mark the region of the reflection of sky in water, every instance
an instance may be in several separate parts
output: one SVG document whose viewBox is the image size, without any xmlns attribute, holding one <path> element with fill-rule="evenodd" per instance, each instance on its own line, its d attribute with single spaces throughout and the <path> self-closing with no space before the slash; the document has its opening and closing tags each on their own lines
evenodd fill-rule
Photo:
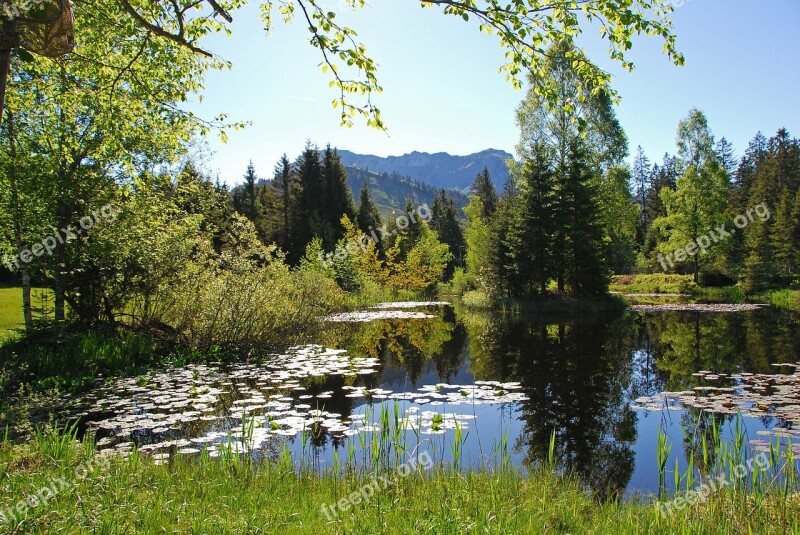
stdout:
<svg viewBox="0 0 800 535">
<path fill-rule="evenodd" d="M 745 372 L 761 374 L 793 373 L 770 365 L 800 360 L 800 332 L 797 315 L 770 310 L 720 314 L 677 312 L 626 315 L 612 320 L 587 317 L 517 321 L 493 315 L 458 317 L 450 307 L 430 306 L 421 310 L 436 317 L 334 324 L 308 341 L 346 350 L 306 349 L 301 363 L 289 355 L 265 365 L 247 364 L 225 368 L 193 367 L 156 376 L 124 380 L 129 390 L 107 400 L 101 411 L 90 407 L 109 393 L 97 392 L 98 400 L 86 399 L 84 421 L 100 422 L 127 412 L 128 417 L 98 431 L 102 447 L 116 447 L 118 442 L 133 440 L 165 458 L 172 451 L 203 449 L 228 441 L 228 430 L 241 434 L 241 412 L 257 415 L 252 435 L 267 455 L 277 455 L 284 446 L 323 469 L 333 468 L 334 446 L 339 446 L 339 462 L 347 460 L 349 440 L 357 461 L 364 456 L 357 430 L 361 429 L 368 449 L 375 433 L 363 430 L 379 427 L 382 409 L 393 419 L 395 408 L 406 425 L 405 446 L 408 452 L 425 448 L 438 460 L 451 461 L 455 422 L 463 429 L 462 467 L 495 466 L 505 436 L 512 465 L 535 464 L 546 458 L 551 432 L 556 431 L 556 461 L 560 469 L 572 471 L 600 496 L 656 492 L 658 483 L 656 456 L 659 427 L 664 429 L 672 444 L 668 472 L 676 461 L 685 469 L 688 449 L 681 426 L 690 427 L 701 410 L 660 411 L 636 410 L 634 400 L 658 395 L 661 391 L 689 391 L 709 382 L 695 373 L 702 369 L 730 375 Z M 743 420 L 750 440 L 775 439 L 761 434 L 779 424 L 793 434 L 797 427 L 766 414 Z M 298 432 L 317 424 L 322 428 L 309 440 L 314 454 L 306 453 Z M 717 415 L 723 436 L 731 437 L 732 415 Z M 798 387 L 781 392 L 787 404 L 798 395 Z M 165 392 L 154 401 L 147 389 L 154 385 Z M 121 428 L 133 431 L 130 436 L 117 438 Z M 176 447 L 151 447 L 172 443 Z"/>
</svg>

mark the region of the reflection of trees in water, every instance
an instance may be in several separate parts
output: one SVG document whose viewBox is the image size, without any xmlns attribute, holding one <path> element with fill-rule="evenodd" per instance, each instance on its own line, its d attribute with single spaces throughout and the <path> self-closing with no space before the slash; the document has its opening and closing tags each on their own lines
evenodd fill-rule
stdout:
<svg viewBox="0 0 800 535">
<path fill-rule="evenodd" d="M 643 315 L 645 339 L 650 340 L 656 354 L 656 366 L 668 377 L 666 388 L 672 391 L 688 389 L 701 385 L 701 380 L 691 374 L 701 370 L 709 370 L 720 373 L 735 373 L 744 371 L 755 373 L 775 373 L 775 368 L 770 364 L 797 360 L 800 356 L 800 318 L 796 313 L 767 309 L 742 313 L 720 314 L 692 312 L 666 312 Z"/>
<path fill-rule="evenodd" d="M 466 331 L 462 325 L 456 323 L 455 316 L 450 308 L 437 310 L 435 318 L 421 320 L 411 319 L 382 320 L 348 326 L 344 328 L 337 326 L 327 333 L 327 343 L 346 349 L 353 355 L 374 357 L 381 360 L 382 367 L 381 372 L 385 372 L 387 367 L 402 369 L 415 386 L 430 359 L 440 379 L 444 381 L 457 374 L 463 365 L 465 354 Z"/>
<path fill-rule="evenodd" d="M 527 446 L 526 461 L 534 464 L 546 458 L 551 432 L 556 429 L 556 454 L 560 467 L 576 474 L 602 498 L 611 497 L 625 489 L 632 475 L 634 455 L 631 446 L 636 440 L 636 418 L 627 395 L 633 376 L 631 334 L 631 322 L 604 323 L 587 321 L 553 324 L 538 322 L 514 322 L 497 318 L 485 318 L 483 322 L 470 321 L 470 333 L 472 366 L 477 378 L 487 380 L 519 380 L 530 400 L 521 404 L 521 412 L 525 425 L 517 447 Z"/>
<path fill-rule="evenodd" d="M 800 356 L 800 318 L 796 313 L 767 309 L 743 313 L 713 314 L 694 312 L 667 312 L 641 315 L 639 321 L 643 323 L 642 338 L 654 348 L 656 368 L 666 377 L 666 390 L 673 391 L 689 390 L 699 386 L 729 386 L 727 381 L 708 382 L 691 374 L 703 370 L 731 374 L 742 372 L 774 374 L 777 370 L 770 364 L 797 360 Z M 712 419 L 720 430 L 731 425 L 735 419 L 734 415 L 711 414 L 689 407 L 681 417 L 681 424 L 684 430 L 683 447 L 686 460 L 693 454 L 696 466 L 702 470 L 709 468 L 703 466 L 703 445 L 705 441 L 709 465 L 713 465 Z M 759 419 L 764 427 L 771 427 L 776 423 L 774 417 L 764 416 Z"/>
</svg>

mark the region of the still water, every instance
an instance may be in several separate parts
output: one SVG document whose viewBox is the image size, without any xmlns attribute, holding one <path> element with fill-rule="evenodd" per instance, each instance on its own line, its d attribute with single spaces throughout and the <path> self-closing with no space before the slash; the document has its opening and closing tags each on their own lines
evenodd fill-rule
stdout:
<svg viewBox="0 0 800 535">
<path fill-rule="evenodd" d="M 547 459 L 553 434 L 556 468 L 574 474 L 599 497 L 648 494 L 658 492 L 657 442 L 660 428 L 673 446 L 667 465 L 685 467 L 698 429 L 708 427 L 710 417 L 729 438 L 737 421 L 747 435 L 748 445 L 757 449 L 772 440 L 800 442 L 800 320 L 800 315 L 769 308 L 740 312 L 629 312 L 615 317 L 591 316 L 508 317 L 496 314 L 466 314 L 442 303 L 378 311 L 380 320 L 331 322 L 303 344 L 260 361 L 230 366 L 198 366 L 154 372 L 146 376 L 117 380 L 67 404 L 60 417 L 79 416 L 83 427 L 96 431 L 99 447 L 127 454 L 134 445 L 163 463 L 173 455 L 223 455 L 232 448 L 258 456 L 278 456 L 287 452 L 297 461 L 326 471 L 346 460 L 366 459 L 376 440 L 402 445 L 397 460 L 427 451 L 437 460 L 466 469 L 510 463 L 521 467 L 537 465 Z"/>
</svg>

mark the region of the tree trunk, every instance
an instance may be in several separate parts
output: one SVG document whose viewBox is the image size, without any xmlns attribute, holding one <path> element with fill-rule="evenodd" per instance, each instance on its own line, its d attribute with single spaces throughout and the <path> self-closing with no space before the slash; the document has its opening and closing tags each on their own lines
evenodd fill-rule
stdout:
<svg viewBox="0 0 800 535">
<path fill-rule="evenodd" d="M 53 287 L 54 295 L 54 317 L 55 321 L 60 322 L 65 320 L 65 288 L 63 271 L 66 265 L 66 244 L 58 243 L 54 251 Z M 67 207 L 63 202 L 59 202 L 57 213 L 57 218 L 58 228 L 66 228 L 69 224 L 69 219 Z"/>
<path fill-rule="evenodd" d="M 13 112 L 8 111 L 8 125 L 10 149 L 10 157 L 11 161 L 8 167 L 8 174 L 12 188 L 12 200 L 14 216 L 14 232 L 17 251 L 18 255 L 25 248 L 22 235 L 22 209 L 20 205 L 19 185 L 13 165 L 16 159 L 16 149 L 14 123 L 14 117 Z M 30 333 L 33 327 L 31 300 L 31 284 L 29 271 L 25 262 L 19 264 L 20 268 L 23 298 L 23 312 L 26 332 Z"/>
</svg>

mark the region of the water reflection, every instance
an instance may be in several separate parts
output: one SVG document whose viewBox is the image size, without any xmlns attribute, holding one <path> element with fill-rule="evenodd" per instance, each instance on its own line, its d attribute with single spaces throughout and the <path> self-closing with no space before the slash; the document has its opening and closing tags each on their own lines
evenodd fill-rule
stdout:
<svg viewBox="0 0 800 535">
<path fill-rule="evenodd" d="M 614 318 L 593 316 L 514 318 L 493 314 L 468 314 L 447 306 L 428 307 L 434 318 L 386 320 L 355 324 L 335 323 L 309 336 L 308 343 L 345 350 L 350 356 L 371 360 L 369 373 L 302 375 L 272 383 L 274 377 L 294 371 L 296 361 L 256 363 L 209 371 L 206 383 L 192 370 L 169 372 L 170 378 L 183 377 L 175 389 L 203 420 L 180 425 L 187 413 L 169 409 L 170 427 L 165 438 L 188 442 L 204 433 L 226 434 L 227 430 L 241 426 L 243 407 L 264 420 L 261 434 L 269 444 L 271 427 L 301 409 L 305 419 L 320 411 L 327 412 L 320 420 L 340 418 L 345 426 L 357 427 L 367 408 L 398 402 L 401 410 L 442 413 L 452 410 L 463 400 L 445 396 L 449 388 L 433 385 L 473 385 L 476 381 L 519 382 L 523 396 L 500 403 L 477 403 L 466 410 L 475 418 L 464 455 L 483 460 L 488 444 L 496 443 L 506 430 L 513 445 L 512 460 L 517 465 L 535 465 L 547 458 L 551 434 L 555 431 L 555 456 L 558 468 L 574 474 L 601 499 L 635 491 L 658 492 L 655 443 L 658 427 L 664 425 L 675 443 L 672 456 L 681 464 L 692 452 L 697 460 L 712 421 L 719 428 L 733 415 L 707 415 L 692 407 L 671 415 L 633 409 L 634 400 L 663 392 L 689 390 L 707 383 L 697 372 L 779 374 L 773 363 L 800 361 L 800 315 L 769 309 L 728 314 L 687 312 L 630 313 Z M 345 445 L 349 437 L 322 426 L 310 428 L 310 443 L 318 447 L 319 466 L 330 466 L 333 448 Z M 761 419 L 747 419 L 748 431 L 766 430 L 777 425 L 794 432 L 797 426 L 765 414 Z M 166 439 L 151 429 L 124 439 L 150 445 Z M 221 388 L 218 399 L 198 408 L 197 391 L 201 388 Z M 98 399 L 91 395 L 76 405 L 88 421 L 111 417 L 112 413 L 90 414 L 86 408 Z M 141 394 L 150 384 L 129 379 L 130 392 Z M 322 370 L 331 366 L 332 358 L 318 359 Z M 507 394 L 497 385 L 494 396 L 501 399 Z M 299 447 L 296 436 L 280 439 Z M 291 406 L 274 408 L 275 400 Z M 440 438 L 452 440 L 452 431 Z M 141 428 L 141 419 L 130 421 Z"/>
</svg>

